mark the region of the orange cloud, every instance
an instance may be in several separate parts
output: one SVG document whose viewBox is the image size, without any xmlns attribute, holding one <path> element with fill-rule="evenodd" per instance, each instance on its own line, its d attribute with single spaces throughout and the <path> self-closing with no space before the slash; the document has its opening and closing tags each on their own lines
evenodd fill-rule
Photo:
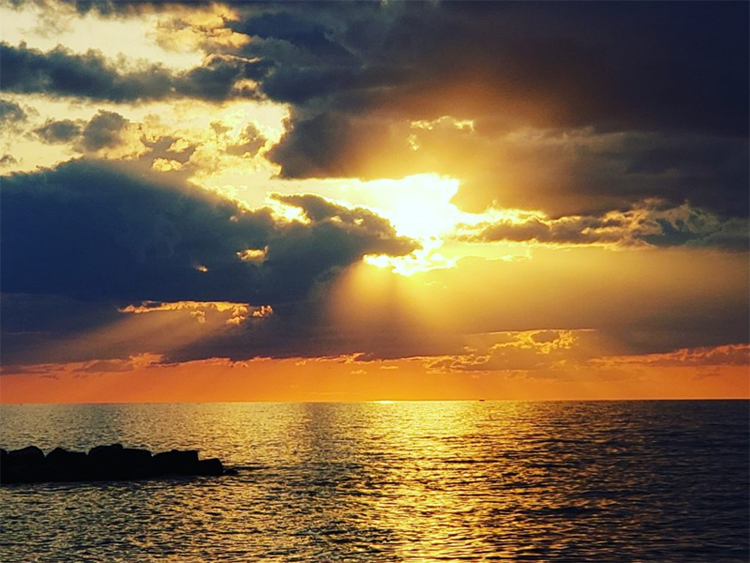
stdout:
<svg viewBox="0 0 750 563">
<path fill-rule="evenodd" d="M 138 305 L 129 305 L 117 310 L 122 313 L 135 314 L 142 314 L 171 311 L 187 311 L 201 323 L 206 323 L 206 312 L 211 310 L 220 313 L 230 313 L 229 317 L 225 323 L 229 325 L 238 325 L 244 322 L 249 318 L 263 318 L 273 315 L 273 309 L 270 305 L 252 306 L 248 304 L 228 302 L 204 302 L 190 301 L 168 302 L 145 301 Z"/>
</svg>

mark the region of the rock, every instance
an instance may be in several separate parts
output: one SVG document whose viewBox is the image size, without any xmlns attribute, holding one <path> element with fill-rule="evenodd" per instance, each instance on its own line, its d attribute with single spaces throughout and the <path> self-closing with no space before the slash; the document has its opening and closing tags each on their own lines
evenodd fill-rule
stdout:
<svg viewBox="0 0 750 563">
<path fill-rule="evenodd" d="M 60 447 L 57 447 L 49 453 L 46 456 L 47 461 L 60 466 L 67 465 L 74 465 L 86 459 L 86 454 L 82 452 L 72 452 Z"/>
<path fill-rule="evenodd" d="M 8 479 L 16 481 L 33 482 L 39 481 L 45 479 L 45 458 L 42 450 L 35 446 L 29 446 L 22 449 L 9 451 L 2 464 L 2 468 L 0 472 L 0 478 L 4 482 Z"/>
<path fill-rule="evenodd" d="M 90 449 L 88 455 L 91 460 L 104 461 L 113 461 L 119 459 L 124 448 L 120 443 L 116 444 L 99 446 Z"/>
<path fill-rule="evenodd" d="M 218 476 L 230 473 L 233 470 L 226 470 L 219 459 L 199 460 L 198 452 L 194 450 L 173 450 L 154 455 L 146 449 L 125 448 L 120 444 L 93 447 L 88 453 L 70 451 L 57 447 L 45 457 L 43 451 L 33 446 L 9 452 L 2 450 L 0 454 L 0 484 L 21 483 L 100 480 L 125 480 L 151 478 L 166 476 Z"/>
<path fill-rule="evenodd" d="M 154 470 L 160 475 L 175 475 L 196 474 L 199 465 L 198 452 L 194 450 L 181 451 L 177 450 L 156 454 L 153 458 Z"/>
<path fill-rule="evenodd" d="M 47 466 L 44 472 L 50 475 L 50 480 L 62 480 L 66 481 L 91 477 L 91 471 L 88 458 L 84 452 L 73 452 L 58 447 L 46 455 Z"/>
<path fill-rule="evenodd" d="M 103 446 L 97 446 L 91 449 L 88 454 L 88 465 L 90 473 L 90 478 L 97 480 L 111 480 L 128 478 L 123 463 L 123 453 L 124 447 L 120 444 L 114 444 Z"/>
<path fill-rule="evenodd" d="M 121 458 L 122 474 L 127 478 L 142 478 L 154 475 L 152 459 L 152 455 L 150 451 L 141 449 L 124 448 L 121 453 Z"/>
<path fill-rule="evenodd" d="M 206 460 L 202 460 L 198 462 L 198 475 L 209 476 L 219 476 L 224 474 L 224 468 L 222 463 L 219 459 L 215 458 L 211 458 Z"/>
<path fill-rule="evenodd" d="M 11 463 L 38 463 L 44 460 L 44 454 L 42 450 L 35 446 L 28 446 L 28 447 L 8 452 L 8 458 Z"/>
</svg>

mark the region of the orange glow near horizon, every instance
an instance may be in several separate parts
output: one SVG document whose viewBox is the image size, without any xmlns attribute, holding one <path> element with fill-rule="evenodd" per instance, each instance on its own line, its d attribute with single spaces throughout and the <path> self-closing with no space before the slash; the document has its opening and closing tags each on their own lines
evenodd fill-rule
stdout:
<svg viewBox="0 0 750 563">
<path fill-rule="evenodd" d="M 566 378 L 552 377 L 553 373 L 483 372 L 436 371 L 427 368 L 425 359 L 413 359 L 362 362 L 344 357 L 323 359 L 261 359 L 234 363 L 219 359 L 164 365 L 155 364 L 148 358 L 135 361 L 128 370 L 89 373 L 79 364 L 39 367 L 44 373 L 7 374 L 0 377 L 0 404 L 33 403 L 228 402 L 234 401 L 329 402 L 439 400 L 618 400 L 641 399 L 749 399 L 748 365 L 704 367 L 649 367 L 647 375 L 640 365 L 626 371 L 620 368 L 616 378 L 609 372 L 595 369 L 583 370 Z"/>
</svg>

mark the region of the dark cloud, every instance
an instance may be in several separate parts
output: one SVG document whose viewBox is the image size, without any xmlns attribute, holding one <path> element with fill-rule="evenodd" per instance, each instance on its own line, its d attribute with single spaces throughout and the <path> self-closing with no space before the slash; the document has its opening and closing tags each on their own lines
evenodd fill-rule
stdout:
<svg viewBox="0 0 750 563">
<path fill-rule="evenodd" d="M 234 3 L 242 18 L 230 24 L 234 31 L 253 37 L 241 54 L 262 60 L 241 65 L 247 78 L 260 79 L 262 91 L 274 100 L 291 102 L 310 112 L 343 111 L 357 115 L 376 112 L 394 117 L 432 119 L 446 114 L 476 119 L 481 124 L 501 123 L 542 127 L 582 127 L 592 125 L 602 130 L 688 130 L 737 135 L 747 135 L 748 61 L 748 6 L 743 3 L 644 4 L 506 3 L 313 3 Z M 20 88 L 17 67 L 22 67 L 25 87 L 40 89 L 40 79 L 56 78 L 47 88 L 63 92 L 73 88 L 53 72 L 62 66 L 78 69 L 77 81 L 88 78 L 85 68 L 101 72 L 113 70 L 93 55 L 77 56 L 57 50 L 47 53 L 45 65 L 42 52 L 5 47 L 6 87 Z M 237 67 L 224 60 L 219 68 L 203 69 L 195 75 L 170 78 L 164 69 L 150 68 L 151 81 L 135 72 L 120 76 L 119 82 L 142 82 L 144 99 L 152 99 L 175 85 L 179 92 L 208 79 L 213 97 L 226 96 L 226 82 L 236 79 Z M 196 3 L 74 2 L 80 11 L 107 14 L 204 6 Z M 110 100 L 134 98 L 123 83 L 104 98 Z"/>
<path fill-rule="evenodd" d="M 418 139 L 428 152 L 453 155 L 451 159 L 436 160 L 437 166 L 447 173 L 466 179 L 454 203 L 471 210 L 480 211 L 493 203 L 505 207 L 541 210 L 552 216 L 600 214 L 611 209 L 625 210 L 646 199 L 659 198 L 679 207 L 685 201 L 724 216 L 747 216 L 750 209 L 750 193 L 747 189 L 750 173 L 749 145 L 747 139 L 691 134 L 629 132 L 614 134 L 598 134 L 589 130 L 566 132 L 532 132 L 512 138 L 484 139 L 478 134 L 446 135 L 435 131 L 419 132 Z"/>
<path fill-rule="evenodd" d="M 326 317 L 325 288 L 335 275 L 367 254 L 405 255 L 418 247 L 413 241 L 396 235 L 390 223 L 368 210 L 344 208 L 315 195 L 275 196 L 279 203 L 300 209 L 304 222 L 276 221 L 267 208 L 248 212 L 232 202 L 189 185 L 164 185 L 101 162 L 74 161 L 52 170 L 8 176 L 1 185 L 0 250 L 3 256 L 2 341 L 4 364 L 82 361 L 92 359 L 126 358 L 140 352 L 165 354 L 165 361 L 218 354 L 246 358 L 258 355 L 295 356 L 329 352 L 335 354 L 362 344 L 334 331 Z M 110 332 L 124 317 L 117 309 L 146 300 L 170 302 L 189 300 L 271 304 L 276 314 L 264 320 L 262 329 L 251 322 L 215 333 L 200 331 L 200 341 L 167 341 L 139 329 L 132 333 Z M 201 326 L 186 311 L 150 313 L 173 316 L 179 324 Z"/>
<path fill-rule="evenodd" d="M 212 2 L 208 0 L 189 0 L 189 2 L 182 1 L 160 0 L 67 0 L 54 0 L 63 4 L 74 6 L 77 11 L 82 14 L 86 14 L 93 11 L 98 13 L 103 16 L 121 16 L 136 15 L 144 13 L 167 11 L 177 8 L 181 8 L 187 5 L 196 8 L 204 7 L 210 5 Z M 41 0 L 41 2 L 47 2 L 50 0 Z"/>
<path fill-rule="evenodd" d="M 39 93 L 57 97 L 68 96 L 116 102 L 129 102 L 190 97 L 211 101 L 219 101 L 234 97 L 259 97 L 255 91 L 245 86 L 235 91 L 235 84 L 245 79 L 258 79 L 266 73 L 267 65 L 260 61 L 254 61 L 239 57 L 218 55 L 208 57 L 203 65 L 177 74 L 160 65 L 154 64 L 131 70 L 121 70 L 97 51 L 89 51 L 84 54 L 76 54 L 60 46 L 46 53 L 22 44 L 17 48 L 4 43 L 0 43 L 0 57 L 3 63 L 0 69 L 0 80 L 5 91 L 19 93 Z"/>
<path fill-rule="evenodd" d="M 490 242 L 496 241 L 535 242 L 551 244 L 610 244 L 624 246 L 650 245 L 659 246 L 712 246 L 746 251 L 750 243 L 750 224 L 744 219 L 723 219 L 701 209 L 684 205 L 676 208 L 653 202 L 621 212 L 611 212 L 598 216 L 569 216 L 551 219 L 531 215 L 522 219 L 503 219 L 493 222 L 461 227 L 464 233 L 458 237 L 464 240 Z"/>
<path fill-rule="evenodd" d="M 190 186 L 166 186 L 102 163 L 76 160 L 52 170 L 8 176 L 2 183 L 2 222 L 3 290 L 7 292 L 53 294 L 92 299 L 228 301 L 277 304 L 304 298 L 315 284 L 369 254 L 405 255 L 416 248 L 415 242 L 397 236 L 389 222 L 363 209 L 350 210 L 330 204 L 312 195 L 289 201 L 309 217 L 307 223 L 275 221 L 269 210 L 245 211 L 231 201 Z M 243 260 L 239 255 L 249 249 L 266 249 L 263 261 Z"/>
<path fill-rule="evenodd" d="M 244 34 L 264 39 L 275 39 L 287 42 L 325 61 L 335 61 L 341 63 L 351 63 L 356 61 L 353 56 L 345 47 L 338 43 L 331 37 L 331 33 L 325 24 L 298 14 L 283 11 L 266 13 L 260 11 L 259 15 L 243 21 L 234 26 L 235 30 Z"/>
<path fill-rule="evenodd" d="M 12 101 L 0 99 L 0 126 L 3 126 L 8 123 L 24 122 L 27 118 L 27 114 L 20 105 Z"/>
<path fill-rule="evenodd" d="M 23 107 L 19 104 L 13 101 L 4 99 L 0 99 L 0 133 L 4 137 L 2 146 L 3 152 L 2 157 L 0 157 L 0 166 L 4 167 L 14 165 L 19 161 L 13 154 L 13 142 L 10 140 L 16 138 L 24 134 L 29 122 L 29 111 L 34 111 Z"/>
<path fill-rule="evenodd" d="M 8 166 L 12 165 L 17 164 L 18 160 L 13 156 L 9 154 L 3 154 L 0 158 L 0 166 Z"/>
<path fill-rule="evenodd" d="M 275 59 L 283 75 L 332 77 L 322 89 L 318 80 L 288 80 L 288 89 L 273 84 L 277 75 L 270 76 L 265 92 L 277 99 L 315 105 L 319 109 L 385 110 L 409 117 L 435 118 L 445 114 L 492 120 L 502 117 L 537 127 L 579 127 L 589 125 L 612 129 L 695 129 L 747 134 L 747 6 L 737 3 L 677 5 L 647 5 L 547 3 L 542 4 L 464 2 L 435 4 L 415 3 L 369 4 L 343 8 L 340 3 L 292 4 L 259 10 L 248 6 L 244 20 L 234 24 L 234 29 L 266 40 L 249 43 L 247 53 Z M 270 38 L 295 46 L 298 50 L 282 50 L 269 42 Z M 316 65 L 311 64 L 305 53 L 315 54 Z"/>
<path fill-rule="evenodd" d="M 508 206 L 541 209 L 553 215 L 590 212 L 627 207 L 646 197 L 662 197 L 678 205 L 686 200 L 727 215 L 748 215 L 748 5 L 736 3 L 647 4 L 587 3 L 460 3 L 401 3 L 357 5 L 357 10 L 324 3 L 265 6 L 263 10 L 246 9 L 234 28 L 255 38 L 244 49 L 245 55 L 260 57 L 273 68 L 260 82 L 267 97 L 294 105 L 287 133 L 267 156 L 281 166 L 281 177 L 390 177 L 421 172 L 449 173 L 465 180 L 456 202 L 467 209 L 480 210 L 495 201 Z M 588 129 L 594 137 L 628 136 L 620 147 L 599 149 L 569 141 L 576 153 L 562 156 L 560 147 L 510 147 L 490 142 L 527 127 L 560 135 Z M 475 120 L 475 140 L 456 136 L 436 147 L 422 144 L 422 156 L 408 150 L 409 121 L 433 120 L 445 115 Z M 532 185 L 508 185 L 507 171 L 524 168 L 517 178 L 524 181 L 530 165 L 543 173 L 531 173 Z"/>
<path fill-rule="evenodd" d="M 86 125 L 82 131 L 81 145 L 87 151 L 95 151 L 105 148 L 114 147 L 122 143 L 122 139 L 121 134 L 130 122 L 120 115 L 114 112 L 104 111 L 100 110 Z"/>
<path fill-rule="evenodd" d="M 67 119 L 61 120 L 47 120 L 44 125 L 34 130 L 34 132 L 43 142 L 51 144 L 59 144 L 71 142 L 81 134 L 82 124 L 78 121 Z"/>
<path fill-rule="evenodd" d="M 427 170 L 401 165 L 401 159 L 395 154 L 383 167 L 381 159 L 373 157 L 399 153 L 408 157 L 410 152 L 406 135 L 400 137 L 393 135 L 388 123 L 381 120 L 358 119 L 333 113 L 325 113 L 306 119 L 293 120 L 287 124 L 289 128 L 280 142 L 265 154 L 270 160 L 281 165 L 280 176 L 286 178 L 311 177 L 369 177 L 373 178 Z"/>
<path fill-rule="evenodd" d="M 748 320 L 748 304 L 746 299 L 743 303 L 726 304 L 720 302 L 714 303 L 712 307 L 703 306 L 692 309 L 688 305 L 678 311 L 672 311 L 667 315 L 646 317 L 638 322 L 613 322 L 602 324 L 600 330 L 619 343 L 628 353 L 639 354 L 667 353 L 679 349 L 718 346 L 747 343 L 750 332 L 750 324 Z"/>
<path fill-rule="evenodd" d="M 0 335 L 0 342 L 3 364 L 68 361 L 90 359 L 87 354 L 64 344 L 72 339 L 85 335 L 98 328 L 116 322 L 119 316 L 115 302 L 85 299 L 79 300 L 68 297 L 56 295 L 7 293 L 5 290 L 0 296 L 0 307 L 2 311 L 3 319 Z M 127 357 L 131 350 L 115 343 L 110 343 L 108 354 Z M 59 349 L 40 355 L 39 349 Z"/>
<path fill-rule="evenodd" d="M 64 119 L 60 120 L 47 120 L 44 125 L 34 130 L 35 135 L 45 143 L 54 144 L 72 143 L 76 150 L 83 153 L 91 153 L 120 146 L 127 142 L 126 134 L 132 122 L 115 112 L 100 110 L 89 121 Z"/>
<path fill-rule="evenodd" d="M 337 357 L 343 355 L 357 355 L 362 359 L 389 359 L 462 352 L 462 336 L 442 329 L 434 329 L 427 332 L 420 328 L 401 311 L 390 307 L 392 303 L 382 305 L 388 308 L 387 321 L 378 323 L 369 323 L 366 330 L 354 330 L 333 320 L 330 314 L 332 296 L 325 291 L 319 291 L 303 302 L 289 303 L 274 308 L 275 314 L 259 324 L 246 323 L 234 330 L 210 335 L 198 342 L 168 350 L 166 356 L 167 360 L 178 362 L 217 357 L 238 361 L 259 357 L 287 358 L 302 357 Z"/>
</svg>

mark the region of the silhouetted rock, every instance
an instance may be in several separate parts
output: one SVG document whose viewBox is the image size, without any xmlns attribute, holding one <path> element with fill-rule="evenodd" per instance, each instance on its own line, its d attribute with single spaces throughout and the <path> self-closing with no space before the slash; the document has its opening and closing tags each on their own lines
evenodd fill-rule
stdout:
<svg viewBox="0 0 750 563">
<path fill-rule="evenodd" d="M 128 478 L 143 478 L 155 475 L 152 459 L 152 455 L 150 451 L 141 449 L 124 448 L 121 453 L 121 465 L 123 473 Z"/>
<path fill-rule="evenodd" d="M 90 459 L 94 460 L 107 462 L 111 460 L 119 459 L 119 457 L 124 448 L 121 444 L 117 444 L 97 446 L 90 449 L 88 455 Z"/>
<path fill-rule="evenodd" d="M 57 447 L 49 453 L 46 456 L 47 461 L 61 466 L 82 464 L 86 458 L 86 454 L 82 452 L 77 452 L 69 451 L 63 448 Z"/>
<path fill-rule="evenodd" d="M 39 448 L 35 446 L 29 446 L 24 448 L 8 452 L 9 459 L 15 462 L 30 463 L 41 462 L 45 458 L 43 451 Z"/>
<path fill-rule="evenodd" d="M 4 450 L 0 451 L 0 483 L 20 483 L 99 480 L 128 480 L 181 475 L 221 476 L 229 473 L 218 459 L 199 460 L 198 452 L 193 450 L 182 451 L 174 450 L 153 455 L 150 451 L 143 449 L 125 448 L 120 444 L 93 447 L 88 453 L 70 451 L 57 447 L 45 457 L 43 451 L 33 446 L 9 452 Z"/>
<path fill-rule="evenodd" d="M 91 449 L 88 454 L 88 461 L 90 473 L 90 478 L 98 480 L 125 479 L 131 478 L 127 473 L 123 464 L 124 458 L 123 452 L 125 448 L 120 444 L 97 446 Z"/>
<path fill-rule="evenodd" d="M 69 451 L 58 447 L 46 455 L 47 467 L 47 472 L 52 476 L 56 476 L 59 478 L 49 480 L 62 480 L 66 481 L 70 480 L 90 478 L 91 473 L 89 462 L 86 453 Z"/>
<path fill-rule="evenodd" d="M 198 461 L 198 474 L 206 476 L 219 476 L 225 474 L 224 468 L 222 463 L 219 459 L 215 458 L 204 460 Z"/>
<path fill-rule="evenodd" d="M 43 451 L 37 447 L 30 446 L 22 449 L 9 451 L 0 469 L 0 478 L 4 483 L 6 479 L 21 480 L 31 482 L 42 480 L 45 473 L 45 459 Z"/>
<path fill-rule="evenodd" d="M 157 454 L 153 458 L 153 462 L 156 472 L 160 474 L 173 474 L 177 475 L 186 474 L 196 474 L 199 466 L 198 452 L 193 450 L 184 451 L 174 450 Z"/>
</svg>

